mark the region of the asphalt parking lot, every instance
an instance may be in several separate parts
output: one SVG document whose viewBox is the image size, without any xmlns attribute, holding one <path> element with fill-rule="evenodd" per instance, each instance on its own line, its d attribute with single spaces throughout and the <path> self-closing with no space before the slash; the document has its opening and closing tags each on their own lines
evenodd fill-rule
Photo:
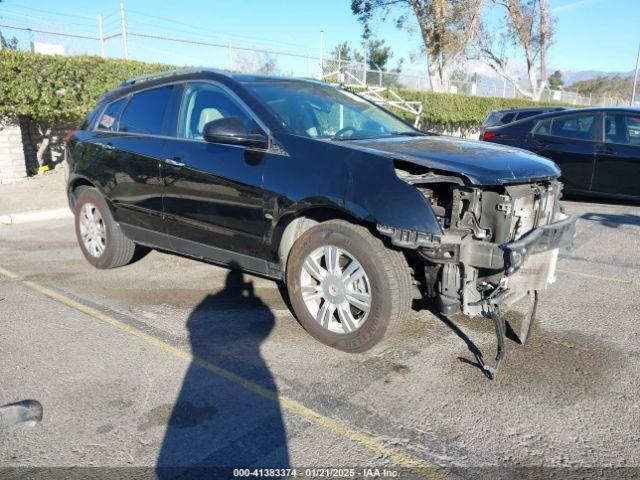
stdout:
<svg viewBox="0 0 640 480">
<path fill-rule="evenodd" d="M 556 283 L 544 296 L 533 341 L 526 348 L 509 341 L 507 360 L 493 382 L 472 364 L 476 348 L 489 360 L 496 353 L 492 323 L 485 319 L 455 318 L 449 323 L 427 311 L 415 311 L 400 341 L 379 353 L 351 355 L 325 348 L 308 336 L 289 312 L 274 282 L 156 251 L 128 267 L 107 271 L 95 271 L 81 256 L 70 219 L 0 227 L 0 405 L 28 398 L 42 402 L 45 417 L 37 426 L 4 430 L 0 436 L 0 467 L 131 466 L 353 467 L 402 468 L 402 475 L 438 478 L 521 477 L 524 468 L 538 467 L 567 474 L 583 467 L 580 478 L 640 474 L 640 326 L 640 207 L 620 204 L 565 201 L 566 211 L 580 216 L 574 249 L 561 255 Z M 503 467 L 499 475 L 491 467 Z"/>
</svg>

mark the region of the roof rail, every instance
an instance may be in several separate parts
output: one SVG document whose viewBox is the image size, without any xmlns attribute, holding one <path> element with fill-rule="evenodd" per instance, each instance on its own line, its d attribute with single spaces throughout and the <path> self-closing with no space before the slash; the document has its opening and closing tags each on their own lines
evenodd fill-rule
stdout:
<svg viewBox="0 0 640 480">
<path fill-rule="evenodd" d="M 227 73 L 221 70 L 203 67 L 191 67 L 185 68 L 158 72 L 147 74 L 131 78 L 126 80 L 120 84 L 120 87 L 124 87 L 157 79 L 177 75 L 184 75 L 194 73 L 211 72 L 225 75 L 229 75 Z"/>
</svg>

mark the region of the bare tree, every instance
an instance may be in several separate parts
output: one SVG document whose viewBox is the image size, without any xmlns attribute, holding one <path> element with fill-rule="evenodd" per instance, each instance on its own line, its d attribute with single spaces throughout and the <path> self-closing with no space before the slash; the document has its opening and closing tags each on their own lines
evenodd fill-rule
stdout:
<svg viewBox="0 0 640 480">
<path fill-rule="evenodd" d="M 426 56 L 430 79 L 437 79 L 433 82 L 435 89 L 445 89 L 448 83 L 449 73 L 476 40 L 477 36 L 481 29 L 481 11 L 485 0 L 352 0 L 351 9 L 364 26 L 363 36 L 368 39 L 371 35 L 371 23 L 377 18 L 384 20 L 392 13 L 397 13 L 396 25 L 409 31 L 419 30 L 422 42 L 421 49 Z"/>
<path fill-rule="evenodd" d="M 547 73 L 546 56 L 554 35 L 555 20 L 549 15 L 547 0 L 492 0 L 494 4 L 506 8 L 505 18 L 506 28 L 502 33 L 501 38 L 497 39 L 489 34 L 480 35 L 480 51 L 481 59 L 504 78 L 512 83 L 519 93 L 535 100 L 539 100 L 547 82 Z M 505 52 L 507 44 L 524 52 L 530 88 L 528 89 L 519 84 L 518 79 L 508 72 L 508 62 Z"/>
</svg>

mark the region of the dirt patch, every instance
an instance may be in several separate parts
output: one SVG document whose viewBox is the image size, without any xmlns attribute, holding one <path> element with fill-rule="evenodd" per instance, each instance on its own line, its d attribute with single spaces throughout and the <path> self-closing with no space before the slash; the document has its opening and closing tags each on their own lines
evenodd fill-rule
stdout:
<svg viewBox="0 0 640 480">
<path fill-rule="evenodd" d="M 138 431 L 145 431 L 155 427 L 159 427 L 169 425 L 184 428 L 193 427 L 201 423 L 209 421 L 213 419 L 217 416 L 217 409 L 212 406 L 207 406 L 201 407 L 195 406 L 189 402 L 179 402 L 175 404 L 163 404 L 153 408 L 142 416 L 138 425 Z"/>
<path fill-rule="evenodd" d="M 404 375 L 408 374 L 410 370 L 408 366 L 400 364 L 395 364 L 391 366 L 394 372 L 399 374 Z"/>
<path fill-rule="evenodd" d="M 111 424 L 106 424 L 97 428 L 96 433 L 99 434 L 103 434 L 111 432 L 115 427 Z"/>
<path fill-rule="evenodd" d="M 126 400 L 116 399 L 118 400 L 113 400 L 109 402 L 109 406 L 113 408 L 115 408 L 121 411 L 125 410 L 133 405 L 133 401 L 129 400 L 124 401 Z"/>
</svg>

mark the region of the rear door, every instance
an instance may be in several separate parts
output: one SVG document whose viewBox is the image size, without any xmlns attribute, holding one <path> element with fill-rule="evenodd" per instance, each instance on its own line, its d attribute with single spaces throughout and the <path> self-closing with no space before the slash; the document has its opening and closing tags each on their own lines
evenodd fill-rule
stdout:
<svg viewBox="0 0 640 480">
<path fill-rule="evenodd" d="M 246 269 L 254 271 L 265 271 L 266 263 L 255 258 L 265 256 L 264 237 L 267 225 L 264 215 L 262 182 L 265 164 L 266 151 L 239 145 L 206 142 L 203 138 L 203 130 L 206 123 L 225 117 L 240 117 L 248 131 L 256 133 L 260 130 L 248 109 L 232 92 L 220 84 L 212 82 L 189 82 L 184 87 L 175 139 L 168 139 L 163 154 L 162 173 L 164 184 L 164 210 L 166 217 L 166 227 L 173 249 L 209 258 L 226 264 L 235 263 Z"/>
<path fill-rule="evenodd" d="M 118 222 L 140 229 L 160 232 L 164 231 L 162 198 L 163 188 L 160 177 L 160 161 L 162 157 L 169 114 L 175 86 L 169 85 L 149 89 L 137 92 L 129 96 L 117 122 L 116 132 L 103 139 L 103 165 L 109 169 L 109 195 L 115 210 L 114 217 Z M 143 231 L 132 232 L 128 229 L 130 235 L 144 234 Z"/>
<path fill-rule="evenodd" d="M 640 114 L 608 111 L 604 113 L 602 142 L 597 145 L 596 162 L 592 189 L 596 192 L 640 196 Z"/>
<path fill-rule="evenodd" d="M 591 112 L 578 113 L 556 116 L 540 120 L 534 128 L 530 137 L 531 151 L 554 161 L 561 168 L 561 178 L 567 190 L 586 192 L 590 189 L 595 163 L 595 157 L 599 112 L 589 111 Z"/>
</svg>

